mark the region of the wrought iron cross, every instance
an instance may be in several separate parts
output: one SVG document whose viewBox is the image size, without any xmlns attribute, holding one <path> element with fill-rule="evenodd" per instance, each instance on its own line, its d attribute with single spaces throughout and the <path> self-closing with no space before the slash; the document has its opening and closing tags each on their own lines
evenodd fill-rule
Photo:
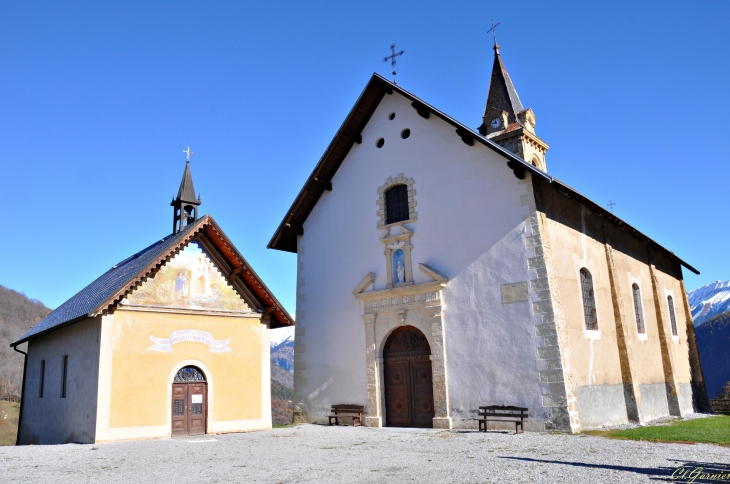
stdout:
<svg viewBox="0 0 730 484">
<path fill-rule="evenodd" d="M 606 205 L 609 206 L 612 213 L 613 213 L 613 207 L 617 204 L 611 200 L 608 201 L 610 202 Z"/>
<path fill-rule="evenodd" d="M 491 28 L 486 33 L 493 32 L 494 38 L 495 44 L 496 42 L 496 29 L 500 24 L 500 22 L 498 22 L 495 26 L 493 19 L 491 19 Z"/>
<path fill-rule="evenodd" d="M 395 45 L 394 43 L 391 47 L 392 54 L 391 55 L 384 58 L 384 63 L 391 59 L 391 63 L 393 71 L 392 73 L 394 77 L 394 84 L 397 84 L 396 77 L 396 57 L 404 54 L 405 50 L 401 50 L 401 51 L 396 53 L 395 49 Z"/>
<path fill-rule="evenodd" d="M 190 160 L 190 155 L 195 153 L 191 151 L 190 152 L 190 147 L 188 147 L 187 150 L 182 150 L 184 151 L 182 152 L 187 154 L 187 160 L 185 161 L 189 162 Z"/>
</svg>

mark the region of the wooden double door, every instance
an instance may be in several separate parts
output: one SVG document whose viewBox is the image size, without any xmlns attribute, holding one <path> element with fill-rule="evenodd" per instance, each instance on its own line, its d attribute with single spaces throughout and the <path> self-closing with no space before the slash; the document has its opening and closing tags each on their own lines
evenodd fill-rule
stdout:
<svg viewBox="0 0 730 484">
<path fill-rule="evenodd" d="M 172 435 L 197 435 L 206 433 L 207 399 L 207 386 L 205 382 L 189 382 L 185 383 L 173 383 L 172 388 Z"/>
<path fill-rule="evenodd" d="M 406 326 L 395 331 L 390 337 L 386 343 L 384 354 L 385 406 L 386 426 L 432 428 L 434 415 L 432 368 L 430 357 L 430 347 L 424 335 L 414 327 Z"/>
</svg>

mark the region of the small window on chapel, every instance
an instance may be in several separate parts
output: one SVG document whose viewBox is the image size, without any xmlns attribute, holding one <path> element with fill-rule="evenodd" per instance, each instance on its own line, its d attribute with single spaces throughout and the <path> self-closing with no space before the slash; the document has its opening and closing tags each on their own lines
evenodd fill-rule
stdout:
<svg viewBox="0 0 730 484">
<path fill-rule="evenodd" d="M 43 398 L 44 391 L 45 369 L 45 360 L 41 360 L 40 367 L 40 371 L 39 392 L 39 398 Z"/>
<path fill-rule="evenodd" d="M 386 224 L 394 223 L 410 219 L 409 218 L 408 195 L 407 186 L 403 184 L 392 186 L 385 194 L 385 206 Z"/>
<path fill-rule="evenodd" d="M 668 296 L 667 301 L 668 299 L 668 304 L 670 320 L 672 335 L 674 336 L 678 336 L 678 332 L 676 319 L 674 307 L 673 300 L 672 296 Z"/>
<path fill-rule="evenodd" d="M 586 330 L 595 331 L 598 329 L 595 298 L 592 277 L 590 273 L 587 269 L 583 268 L 580 271 L 580 277 Z"/>
<path fill-rule="evenodd" d="M 68 356 L 64 354 L 62 361 L 62 379 L 61 394 L 61 398 L 66 398 L 67 383 L 68 363 Z"/>
<path fill-rule="evenodd" d="M 632 290 L 635 312 L 636 322 L 637 326 L 637 330 L 639 334 L 645 334 L 645 324 L 643 318 L 643 312 L 642 308 L 641 299 L 640 288 L 635 282 L 632 286 Z"/>
</svg>

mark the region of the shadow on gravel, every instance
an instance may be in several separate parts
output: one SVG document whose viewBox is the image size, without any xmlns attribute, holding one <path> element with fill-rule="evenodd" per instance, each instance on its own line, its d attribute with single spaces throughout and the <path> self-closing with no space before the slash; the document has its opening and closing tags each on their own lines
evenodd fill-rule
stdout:
<svg viewBox="0 0 730 484">
<path fill-rule="evenodd" d="M 587 463 L 539 459 L 520 457 L 501 456 L 499 458 L 547 464 L 557 464 L 594 469 L 604 469 L 638 474 L 648 476 L 653 480 L 668 482 L 685 482 L 706 483 L 730 480 L 730 464 L 724 464 L 677 460 L 669 461 L 676 463 L 669 467 L 650 468 L 614 465 L 591 464 Z"/>
</svg>

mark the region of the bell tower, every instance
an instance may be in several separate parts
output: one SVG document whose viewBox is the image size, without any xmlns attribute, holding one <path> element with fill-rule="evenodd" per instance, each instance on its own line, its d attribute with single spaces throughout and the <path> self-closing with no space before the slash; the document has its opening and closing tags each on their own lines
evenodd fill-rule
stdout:
<svg viewBox="0 0 730 484">
<path fill-rule="evenodd" d="M 177 196 L 173 198 L 171 205 L 174 209 L 173 234 L 180 232 L 189 224 L 197 219 L 197 212 L 198 206 L 202 203 L 199 194 L 196 199 L 190 167 L 190 155 L 194 153 L 188 149 L 182 151 L 187 154 L 187 159 L 185 168 Z"/>
<path fill-rule="evenodd" d="M 494 61 L 482 124 L 479 128 L 480 133 L 543 171 L 547 171 L 545 158 L 545 154 L 549 146 L 535 134 L 536 117 L 531 108 L 524 109 L 514 86 L 501 58 L 499 47 L 495 36 L 494 45 Z"/>
</svg>

